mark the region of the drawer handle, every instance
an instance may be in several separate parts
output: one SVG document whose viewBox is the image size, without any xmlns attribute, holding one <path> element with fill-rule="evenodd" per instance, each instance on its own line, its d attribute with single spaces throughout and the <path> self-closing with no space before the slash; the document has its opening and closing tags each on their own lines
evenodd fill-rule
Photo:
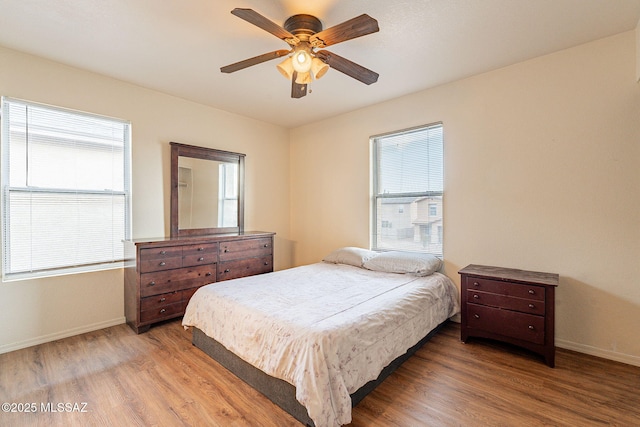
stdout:
<svg viewBox="0 0 640 427">
<path fill-rule="evenodd" d="M 528 292 L 529 294 L 534 295 L 535 293 L 536 292 L 532 289 L 529 289 Z"/>
<path fill-rule="evenodd" d="M 159 266 L 165 266 L 166 264 L 164 261 L 162 262 L 161 263 L 160 261 Z"/>
<path fill-rule="evenodd" d="M 474 314 L 474 316 L 477 320 L 478 319 L 481 317 L 477 314 Z"/>
<path fill-rule="evenodd" d="M 162 313 L 166 312 L 166 308 L 165 310 L 164 308 L 160 310 L 160 313 Z"/>
<path fill-rule="evenodd" d="M 161 256 L 162 255 L 165 255 L 167 253 L 165 252 L 167 251 L 164 250 L 160 251 Z"/>
<path fill-rule="evenodd" d="M 160 300 L 160 302 L 165 302 L 166 300 L 165 296 L 164 298 L 163 296 Z"/>
<path fill-rule="evenodd" d="M 204 275 L 206 276 L 210 276 L 213 274 L 210 272 L 208 272 Z"/>
<path fill-rule="evenodd" d="M 204 261 L 204 257 L 201 257 L 197 260 L 200 261 Z"/>
<path fill-rule="evenodd" d="M 269 247 L 269 244 L 264 244 L 264 247 L 267 248 Z"/>
<path fill-rule="evenodd" d="M 534 309 L 535 307 L 535 305 L 533 304 L 528 304 L 528 306 L 530 309 Z"/>
<path fill-rule="evenodd" d="M 530 330 L 535 330 L 534 326 L 533 325 L 529 325 L 528 328 Z"/>
<path fill-rule="evenodd" d="M 224 273 L 226 273 L 230 272 L 230 269 L 226 269 L 225 268 Z"/>
<path fill-rule="evenodd" d="M 222 252 L 226 253 L 230 251 L 228 249 L 223 249 L 225 250 Z"/>
<path fill-rule="evenodd" d="M 268 262 L 264 262 L 265 267 L 266 266 L 270 264 Z"/>
<path fill-rule="evenodd" d="M 200 251 L 204 251 L 204 248 L 202 247 L 200 247 L 196 250 Z"/>
<path fill-rule="evenodd" d="M 474 299 L 479 299 L 479 295 L 475 294 L 473 296 Z"/>
<path fill-rule="evenodd" d="M 473 285 L 474 287 L 478 287 L 479 285 L 479 283 L 478 282 L 474 282 Z"/>
<path fill-rule="evenodd" d="M 155 281 L 151 281 L 149 284 L 149 286 L 154 286 L 156 284 Z"/>
</svg>

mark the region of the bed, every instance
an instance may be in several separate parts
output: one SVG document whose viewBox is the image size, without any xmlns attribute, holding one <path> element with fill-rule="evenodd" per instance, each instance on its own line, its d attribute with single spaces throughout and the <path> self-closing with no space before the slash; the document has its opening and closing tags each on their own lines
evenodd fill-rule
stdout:
<svg viewBox="0 0 640 427">
<path fill-rule="evenodd" d="M 184 327 L 193 327 L 193 343 L 305 424 L 318 427 L 343 425 L 351 422 L 351 408 L 400 363 L 424 343 L 442 323 L 459 311 L 458 292 L 450 279 L 436 271 L 441 267 L 441 261 L 435 257 L 391 252 L 380 254 L 358 248 L 342 248 L 329 255 L 320 263 L 208 285 L 199 289 L 190 300 L 183 319 Z"/>
</svg>

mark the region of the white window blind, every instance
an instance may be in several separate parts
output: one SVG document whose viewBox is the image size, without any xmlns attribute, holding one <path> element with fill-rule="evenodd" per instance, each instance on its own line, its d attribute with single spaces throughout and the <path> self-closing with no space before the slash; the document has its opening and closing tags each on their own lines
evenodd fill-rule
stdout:
<svg viewBox="0 0 640 427">
<path fill-rule="evenodd" d="M 400 250 L 425 252 L 440 256 L 443 252 L 442 244 L 443 232 L 442 211 L 443 189 L 443 129 L 440 123 L 378 136 L 372 137 L 373 163 L 372 167 L 373 185 L 372 216 L 372 248 L 376 250 Z"/>
<path fill-rule="evenodd" d="M 238 179 L 238 168 L 236 164 L 224 163 L 219 164 L 219 184 L 218 195 L 219 193 L 218 224 L 219 227 L 233 227 L 237 226 L 238 210 L 238 190 L 239 186 Z"/>
<path fill-rule="evenodd" d="M 2 200 L 3 279 L 7 280 L 119 267 L 124 257 L 122 240 L 130 237 L 130 124 L 126 121 L 3 97 L 2 102 Z"/>
</svg>

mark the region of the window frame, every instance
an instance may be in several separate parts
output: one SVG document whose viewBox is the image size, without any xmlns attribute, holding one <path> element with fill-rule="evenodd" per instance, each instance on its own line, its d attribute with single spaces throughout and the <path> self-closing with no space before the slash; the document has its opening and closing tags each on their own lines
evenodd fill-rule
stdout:
<svg viewBox="0 0 640 427">
<path fill-rule="evenodd" d="M 435 122 L 429 124 L 417 126 L 387 133 L 370 136 L 371 163 L 371 191 L 370 214 L 370 249 L 376 251 L 387 251 L 394 250 L 412 252 L 428 253 L 443 258 L 444 254 L 444 243 L 443 239 L 444 219 L 444 126 L 442 122 Z M 378 146 L 378 142 L 386 138 L 399 136 L 423 130 L 435 129 L 439 127 L 442 134 L 441 142 L 442 146 L 441 161 L 442 179 L 442 191 L 437 191 L 429 190 L 417 192 L 401 192 L 395 193 L 379 191 L 380 179 L 380 163 Z M 379 201 L 385 199 L 420 198 L 422 197 L 427 198 L 440 197 L 440 224 L 438 228 L 440 239 L 440 251 L 433 251 L 417 248 L 405 248 L 386 246 L 380 244 L 380 237 L 377 232 L 378 226 L 378 218 L 380 215 L 378 211 L 378 205 Z M 392 223 L 391 217 L 380 220 Z M 429 205 L 426 210 L 430 211 Z"/>
<path fill-rule="evenodd" d="M 2 166 L 1 179 L 2 243 L 2 281 L 7 282 L 38 278 L 122 268 L 125 260 L 124 245 L 122 245 L 122 251 L 113 244 L 109 246 L 112 250 L 113 256 L 108 260 L 74 263 L 52 267 L 32 267 L 28 270 L 10 271 L 11 243 L 10 233 L 11 209 L 9 199 L 9 193 L 16 194 L 22 192 L 39 195 L 53 195 L 74 194 L 80 197 L 95 197 L 99 199 L 103 196 L 111 198 L 117 197 L 121 199 L 122 212 L 123 216 L 122 233 L 125 240 L 131 238 L 132 222 L 131 195 L 131 122 L 117 118 L 9 97 L 3 96 L 0 100 L 0 131 L 1 162 Z M 107 189 L 103 190 L 62 187 L 41 187 L 27 184 L 21 185 L 11 185 L 10 178 L 10 147 L 11 141 L 9 126 L 11 119 L 9 112 L 4 109 L 6 105 L 9 109 L 23 106 L 36 108 L 45 110 L 50 113 L 60 113 L 69 114 L 76 118 L 91 118 L 102 121 L 107 121 L 122 126 L 123 133 L 122 138 L 122 190 L 116 189 Z M 104 224 L 113 224 L 115 220 L 111 219 Z M 64 146 L 66 143 L 54 144 L 51 146 Z M 56 128 L 56 132 L 63 132 L 63 128 Z M 89 137 L 98 135 L 89 131 Z M 26 127 L 32 125 L 27 118 Z M 69 141 L 79 142 L 71 137 Z M 82 142 L 90 146 L 90 142 Z M 71 134 L 78 138 L 77 134 Z"/>
</svg>

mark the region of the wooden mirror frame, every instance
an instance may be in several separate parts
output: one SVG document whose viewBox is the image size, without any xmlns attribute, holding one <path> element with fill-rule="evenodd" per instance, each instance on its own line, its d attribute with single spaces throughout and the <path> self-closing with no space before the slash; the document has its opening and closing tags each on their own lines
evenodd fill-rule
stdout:
<svg viewBox="0 0 640 427">
<path fill-rule="evenodd" d="M 225 151 L 209 148 L 193 146 L 170 141 L 171 149 L 171 189 L 170 212 L 170 237 L 177 237 L 200 236 L 204 235 L 228 233 L 242 233 L 244 230 L 244 168 L 245 154 Z M 179 229 L 178 190 L 178 160 L 180 156 L 215 161 L 233 163 L 238 165 L 238 215 L 236 227 L 219 227 L 203 228 Z"/>
</svg>

